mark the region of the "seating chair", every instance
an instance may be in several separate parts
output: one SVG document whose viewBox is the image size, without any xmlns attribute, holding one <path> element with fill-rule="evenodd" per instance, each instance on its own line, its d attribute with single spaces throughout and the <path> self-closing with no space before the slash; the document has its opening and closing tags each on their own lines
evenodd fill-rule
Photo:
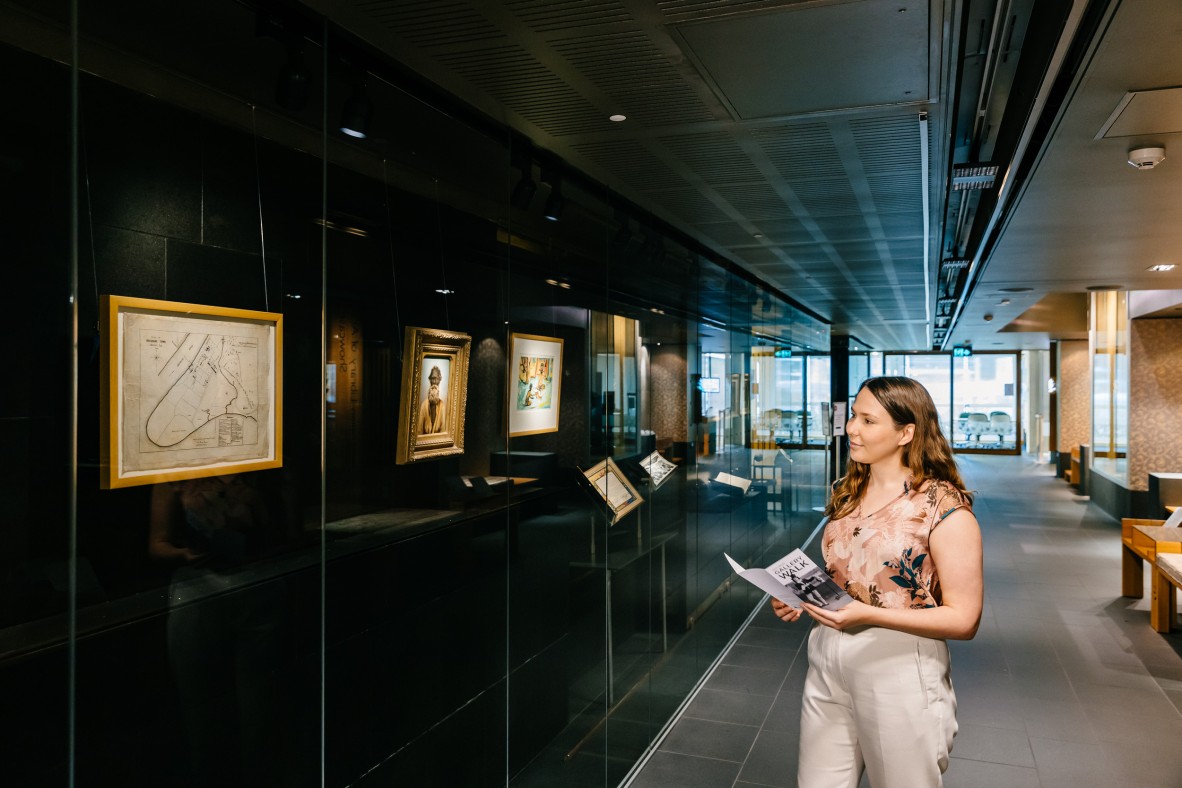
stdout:
<svg viewBox="0 0 1182 788">
<path fill-rule="evenodd" d="M 990 432 L 998 435 L 999 440 L 1003 440 L 1007 437 L 1012 436 L 1014 432 L 1014 425 L 1011 417 L 1008 413 L 1000 411 L 992 411 L 989 416 L 990 428 Z"/>
<path fill-rule="evenodd" d="M 965 433 L 967 437 L 973 438 L 978 440 L 982 434 L 989 434 L 992 432 L 989 418 L 984 413 L 974 412 L 968 414 L 968 418 Z"/>
<path fill-rule="evenodd" d="M 796 437 L 801 431 L 802 420 L 800 411 L 787 411 L 784 415 L 784 425 L 790 440 Z"/>
</svg>

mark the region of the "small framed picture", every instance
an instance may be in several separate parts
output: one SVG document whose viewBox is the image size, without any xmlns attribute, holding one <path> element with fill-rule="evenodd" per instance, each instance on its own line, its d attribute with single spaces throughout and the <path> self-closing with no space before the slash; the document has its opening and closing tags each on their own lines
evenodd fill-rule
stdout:
<svg viewBox="0 0 1182 788">
<path fill-rule="evenodd" d="M 615 524 L 624 516 L 643 503 L 643 499 L 635 488 L 628 480 L 619 467 L 610 457 L 581 472 L 585 480 L 604 502 L 610 512 L 610 523 Z"/>
<path fill-rule="evenodd" d="M 396 461 L 400 464 L 464 453 L 464 423 L 471 338 L 467 334 L 435 329 L 407 327 L 405 337 L 397 454 Z"/>
<path fill-rule="evenodd" d="M 526 334 L 514 333 L 510 337 L 510 371 L 508 396 L 509 416 L 508 437 L 554 432 L 559 428 L 563 339 Z"/>
<path fill-rule="evenodd" d="M 100 458 L 100 487 L 110 489 L 275 468 L 282 466 L 282 314 L 104 294 L 100 307 Z"/>
</svg>

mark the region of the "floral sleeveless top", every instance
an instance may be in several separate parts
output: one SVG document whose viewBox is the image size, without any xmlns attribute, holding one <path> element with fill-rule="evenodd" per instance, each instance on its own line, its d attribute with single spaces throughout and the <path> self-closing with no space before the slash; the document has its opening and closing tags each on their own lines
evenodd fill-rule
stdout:
<svg viewBox="0 0 1182 788">
<path fill-rule="evenodd" d="M 845 517 L 827 523 L 823 539 L 823 555 L 828 572 L 852 597 L 872 606 L 887 608 L 926 608 L 939 606 L 941 602 L 939 579 L 929 554 L 929 535 L 945 517 L 960 508 L 969 508 L 968 502 L 953 485 L 943 481 L 925 482 L 923 489 L 904 495 L 874 513 L 863 515 L 860 509 Z"/>
</svg>

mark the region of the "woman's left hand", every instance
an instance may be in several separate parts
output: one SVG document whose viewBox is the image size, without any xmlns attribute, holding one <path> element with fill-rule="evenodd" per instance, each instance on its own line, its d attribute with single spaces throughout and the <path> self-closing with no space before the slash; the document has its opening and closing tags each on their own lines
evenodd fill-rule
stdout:
<svg viewBox="0 0 1182 788">
<path fill-rule="evenodd" d="M 840 609 L 832 610 L 815 606 L 806 602 L 802 602 L 803 607 L 818 623 L 840 631 L 850 627 L 869 623 L 869 615 L 874 608 L 859 601 L 853 600 Z"/>
</svg>

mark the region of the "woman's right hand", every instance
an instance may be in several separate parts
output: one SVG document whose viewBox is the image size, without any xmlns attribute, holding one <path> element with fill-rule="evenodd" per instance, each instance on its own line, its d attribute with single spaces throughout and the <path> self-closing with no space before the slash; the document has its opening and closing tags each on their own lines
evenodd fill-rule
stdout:
<svg viewBox="0 0 1182 788">
<path fill-rule="evenodd" d="M 789 623 L 797 621 L 803 615 L 803 611 L 799 608 L 793 607 L 773 597 L 771 601 L 773 611 L 776 616 L 782 620 Z"/>
</svg>

